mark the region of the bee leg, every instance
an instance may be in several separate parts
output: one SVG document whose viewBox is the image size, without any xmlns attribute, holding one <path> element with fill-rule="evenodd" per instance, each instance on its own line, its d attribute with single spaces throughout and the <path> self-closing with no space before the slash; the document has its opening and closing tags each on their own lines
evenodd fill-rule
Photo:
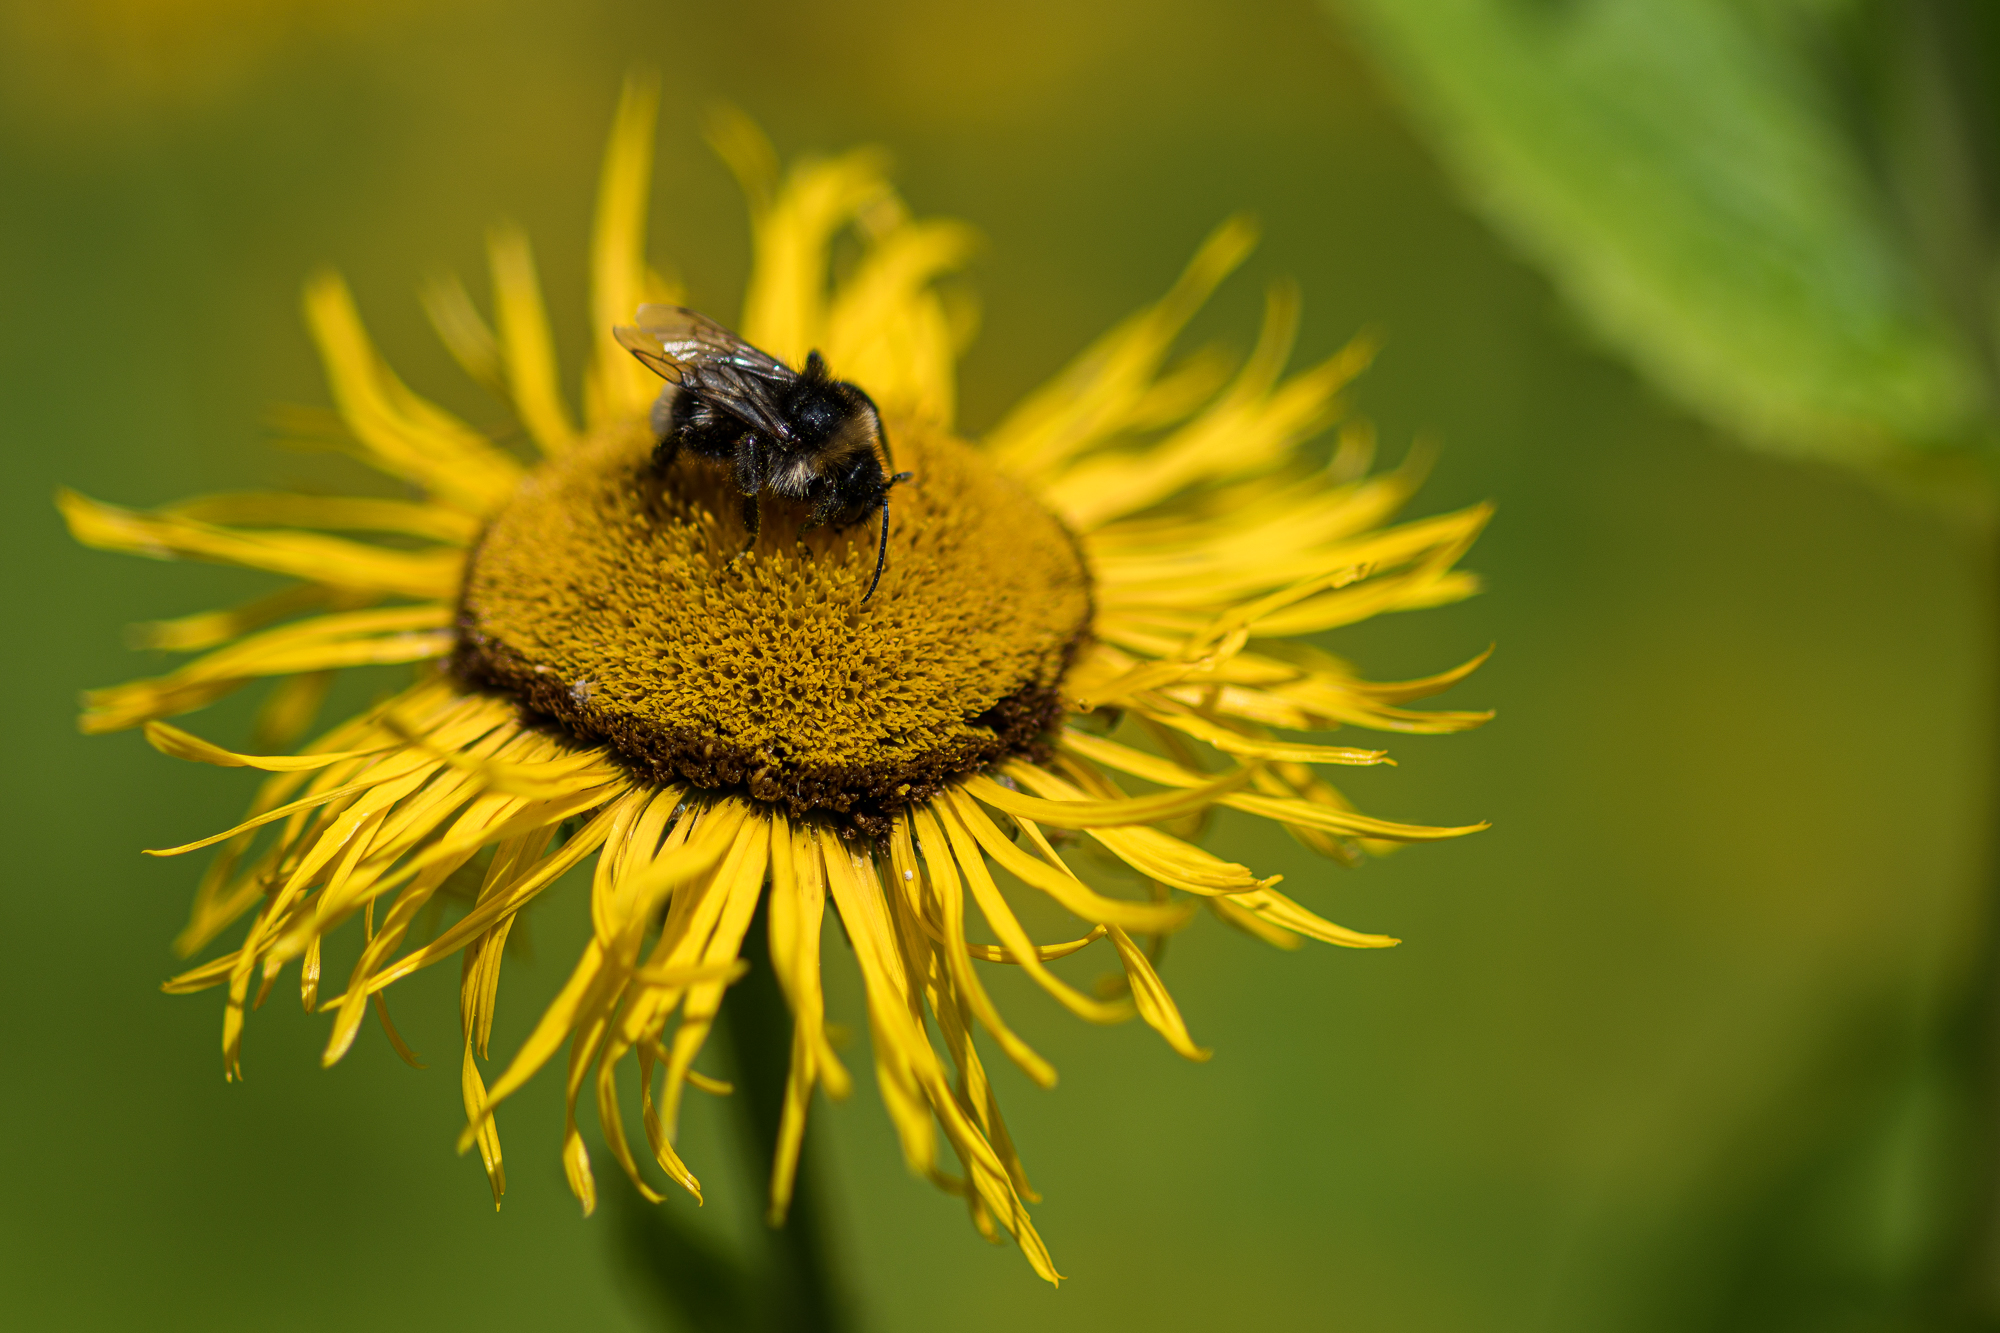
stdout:
<svg viewBox="0 0 2000 1333">
<path fill-rule="evenodd" d="M 801 525 L 800 531 L 803 532 L 825 526 L 829 523 L 837 505 L 834 495 L 829 491 L 820 494 L 815 500 L 805 523 Z"/>
<path fill-rule="evenodd" d="M 747 536 L 745 545 L 731 561 L 732 565 L 755 547 L 761 531 L 760 493 L 764 486 L 767 468 L 763 442 L 755 434 L 746 433 L 737 441 L 733 463 L 734 480 L 741 497 L 741 513 Z"/>
<path fill-rule="evenodd" d="M 877 565 L 869 588 L 861 600 L 862 605 L 866 603 L 879 585 L 886 563 L 886 552 L 889 530 L 889 505 L 886 493 L 882 502 L 882 513 Z"/>
</svg>

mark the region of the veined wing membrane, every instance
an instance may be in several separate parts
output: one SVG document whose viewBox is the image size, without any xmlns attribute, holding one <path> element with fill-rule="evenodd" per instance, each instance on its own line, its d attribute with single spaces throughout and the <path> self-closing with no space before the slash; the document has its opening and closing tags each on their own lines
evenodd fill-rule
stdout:
<svg viewBox="0 0 2000 1333">
<path fill-rule="evenodd" d="M 779 440 L 792 435 L 780 402 L 780 389 L 800 378 L 794 370 L 699 313 L 685 307 L 652 303 L 638 307 L 635 326 L 618 326 L 613 332 L 619 343 L 657 373 L 710 405 Z"/>
</svg>

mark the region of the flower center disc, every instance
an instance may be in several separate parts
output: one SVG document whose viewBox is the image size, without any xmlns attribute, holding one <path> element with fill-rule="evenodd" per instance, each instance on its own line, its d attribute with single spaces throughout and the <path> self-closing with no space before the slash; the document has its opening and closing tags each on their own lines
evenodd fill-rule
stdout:
<svg viewBox="0 0 2000 1333">
<path fill-rule="evenodd" d="M 597 437 L 536 470 L 491 525 L 469 562 L 455 668 L 471 683 L 498 689 L 613 749 L 651 781 L 734 788 L 801 813 L 834 810 L 877 832 L 884 812 L 930 795 L 949 778 L 1033 747 L 1059 716 L 1058 684 L 1091 620 L 1090 581 L 1072 538 L 1051 514 L 966 444 L 907 428 L 893 434 L 897 466 L 916 475 L 892 491 L 887 568 L 871 601 L 860 602 L 874 572 L 880 517 L 841 530 L 800 532 L 805 506 L 765 497 L 760 541 L 738 560 L 747 536 L 727 467 L 684 455 L 663 477 L 651 467 L 652 441 L 637 431 Z"/>
</svg>

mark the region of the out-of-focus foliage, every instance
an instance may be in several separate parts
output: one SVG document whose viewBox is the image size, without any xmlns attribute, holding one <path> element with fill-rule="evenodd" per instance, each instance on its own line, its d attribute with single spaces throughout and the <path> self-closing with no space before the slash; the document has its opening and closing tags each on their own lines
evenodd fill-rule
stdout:
<svg viewBox="0 0 2000 1333">
<path fill-rule="evenodd" d="M 1878 13 L 1849 0 L 1347 0 L 1475 203 L 1549 273 L 1585 317 L 1656 380 L 1700 413 L 1751 440 L 1781 449 L 1850 460 L 1980 442 L 1990 435 L 1990 261 L 1954 255 L 1948 242 L 1926 248 L 1922 233 L 1971 199 L 1949 199 L 1961 150 L 1947 112 L 1936 111 L 1935 25 L 1922 16 Z"/>
</svg>

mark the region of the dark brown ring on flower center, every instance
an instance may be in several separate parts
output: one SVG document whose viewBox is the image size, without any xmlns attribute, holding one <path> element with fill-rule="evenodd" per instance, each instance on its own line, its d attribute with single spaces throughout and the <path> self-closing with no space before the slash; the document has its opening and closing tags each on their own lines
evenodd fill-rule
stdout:
<svg viewBox="0 0 2000 1333">
<path fill-rule="evenodd" d="M 944 435 L 906 429 L 897 435 L 898 465 L 917 474 L 892 499 L 888 570 L 875 597 L 863 604 L 878 532 L 871 521 L 839 532 L 800 531 L 803 507 L 765 497 L 763 534 L 753 554 L 737 559 L 746 537 L 727 470 L 685 456 L 663 477 L 649 468 L 650 441 L 636 431 L 594 440 L 538 469 L 491 525 L 469 561 L 453 669 L 466 684 L 509 694 L 532 713 L 613 751 L 645 781 L 735 790 L 801 814 L 835 815 L 860 833 L 883 833 L 890 813 L 999 758 L 1035 753 L 1061 716 L 1060 681 L 1091 625 L 1091 582 L 1071 534 L 1021 487 L 999 474 L 977 451 Z"/>
</svg>

